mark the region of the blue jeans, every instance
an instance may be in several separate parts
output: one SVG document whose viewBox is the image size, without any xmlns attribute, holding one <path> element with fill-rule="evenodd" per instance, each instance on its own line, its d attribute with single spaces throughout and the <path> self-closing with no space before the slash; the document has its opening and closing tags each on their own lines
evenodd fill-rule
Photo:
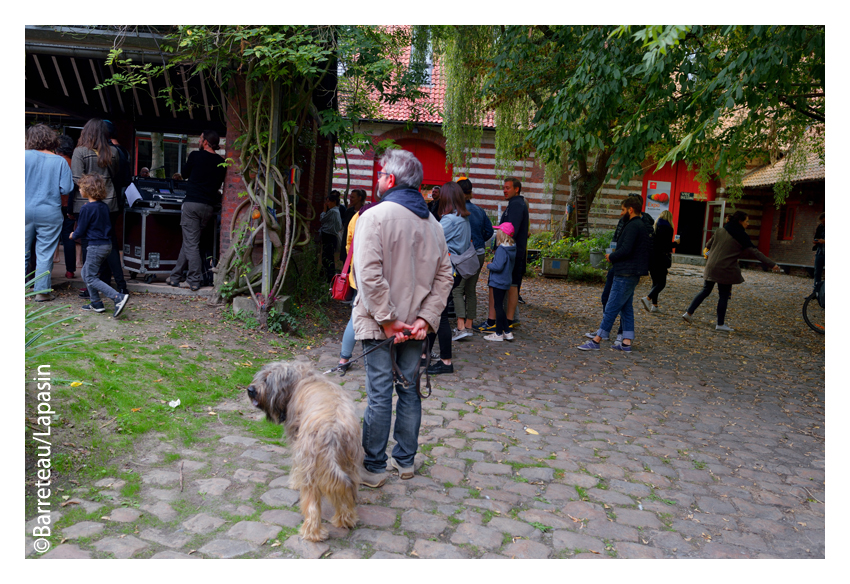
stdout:
<svg viewBox="0 0 850 584">
<path fill-rule="evenodd" d="M 596 334 L 603 338 L 608 338 L 616 317 L 620 314 L 620 320 L 623 331 L 623 339 L 635 340 L 633 301 L 634 291 L 640 280 L 640 276 L 614 276 L 609 297 L 605 305 L 602 323 Z"/>
<path fill-rule="evenodd" d="M 355 344 L 356 344 L 352 318 L 350 318 L 345 329 L 342 341 L 340 353 L 340 357 L 344 359 L 351 359 Z"/>
<path fill-rule="evenodd" d="M 412 467 L 418 446 L 418 437 L 421 419 L 421 400 L 413 383 L 407 389 L 400 384 L 394 384 L 389 344 L 376 349 L 365 357 L 367 404 L 363 419 L 362 443 L 365 453 L 364 466 L 369 472 L 380 473 L 385 470 L 388 457 L 386 453 L 391 423 L 393 388 L 397 394 L 396 415 L 393 437 L 396 442 L 392 454 L 401 466 Z M 412 382 L 417 371 L 423 349 L 423 342 L 414 340 L 395 345 L 396 363 L 406 378 Z M 363 349 L 367 351 L 382 341 L 376 340 L 363 340 Z"/>
<path fill-rule="evenodd" d="M 35 246 L 35 276 L 40 278 L 35 281 L 33 290 L 38 291 L 50 289 L 52 285 L 51 274 L 53 267 L 53 258 L 59 242 L 60 233 L 62 228 L 62 215 L 58 208 L 40 208 L 35 210 L 28 210 L 26 215 L 25 230 L 25 270 L 28 270 L 33 242 Z M 38 277 L 46 273 L 43 277 Z"/>
<path fill-rule="evenodd" d="M 124 296 L 99 279 L 99 273 L 102 265 L 107 259 L 113 249 L 111 244 L 99 245 L 92 245 L 90 242 L 87 248 L 87 257 L 81 273 L 83 279 L 87 287 L 92 305 L 98 305 L 103 304 L 99 294 L 102 294 L 111 300 L 117 302 Z"/>
<path fill-rule="evenodd" d="M 610 268 L 606 275 L 606 280 L 601 297 L 601 302 L 604 310 L 607 304 L 611 291 L 613 283 L 614 277 L 614 273 L 613 268 Z M 622 318 L 618 328 L 618 335 L 623 333 L 623 329 Z M 607 339 L 608 338 L 607 334 L 603 338 Z"/>
</svg>

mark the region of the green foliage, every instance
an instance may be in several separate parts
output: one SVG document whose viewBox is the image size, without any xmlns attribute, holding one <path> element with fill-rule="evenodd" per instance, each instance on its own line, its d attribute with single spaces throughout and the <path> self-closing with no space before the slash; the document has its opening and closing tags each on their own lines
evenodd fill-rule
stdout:
<svg viewBox="0 0 850 584">
<path fill-rule="evenodd" d="M 460 135 L 480 123 L 483 111 L 493 110 L 513 136 L 497 142 L 497 160 L 508 160 L 531 147 L 546 165 L 546 185 L 554 184 L 561 170 L 569 170 L 572 196 L 584 197 L 590 207 L 603 182 L 616 177 L 622 185 L 645 171 L 642 165 L 649 156 L 661 163 L 684 160 L 697 165 L 701 182 L 717 177 L 726 179 L 731 197 L 740 194 L 740 182 L 747 164 L 760 159 L 774 161 L 800 144 L 804 135 L 815 141 L 809 152 L 823 153 L 823 134 L 805 128 L 825 124 L 825 26 L 652 26 L 639 28 L 592 26 L 511 25 L 507 26 L 436 27 L 439 37 L 450 40 L 435 45 L 444 67 L 463 72 L 449 90 L 464 97 L 463 108 L 456 107 L 444 117 L 446 135 Z M 453 148 L 446 152 L 453 165 L 463 164 L 461 153 Z M 481 41 L 468 51 L 458 49 L 466 37 Z M 776 192 L 777 202 L 785 196 L 781 185 Z"/>
<path fill-rule="evenodd" d="M 82 342 L 83 332 L 56 335 L 56 326 L 69 326 L 64 324 L 74 319 L 78 315 L 73 315 L 53 320 L 48 317 L 68 308 L 71 305 L 65 305 L 52 307 L 44 304 L 27 307 L 25 318 L 25 359 L 29 361 L 48 352 L 59 353 L 71 352 L 71 347 Z M 47 272 L 35 277 L 25 283 L 25 298 L 41 294 L 51 293 L 52 289 L 33 291 L 27 292 L 34 284 L 37 279 L 46 276 Z"/>
<path fill-rule="evenodd" d="M 565 238 L 558 240 L 554 240 L 554 234 L 550 231 L 546 232 L 534 233 L 529 236 L 528 249 L 540 249 L 540 257 L 531 263 L 539 267 L 543 257 L 558 258 L 573 258 L 575 253 L 575 262 L 579 264 L 590 264 L 590 252 L 596 250 L 604 250 L 611 244 L 614 230 L 589 237 L 582 236 Z"/>
</svg>

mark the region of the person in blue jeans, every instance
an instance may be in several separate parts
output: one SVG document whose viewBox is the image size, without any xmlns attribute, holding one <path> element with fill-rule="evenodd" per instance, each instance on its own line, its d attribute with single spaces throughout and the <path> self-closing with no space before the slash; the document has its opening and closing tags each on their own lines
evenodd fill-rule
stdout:
<svg viewBox="0 0 850 584">
<path fill-rule="evenodd" d="M 612 263 L 614 275 L 610 293 L 604 310 L 602 322 L 594 337 L 578 347 L 579 350 L 599 350 L 602 338 L 608 338 L 616 318 L 619 313 L 623 329 L 623 337 L 622 344 L 614 344 L 611 349 L 629 353 L 632 349 L 632 342 L 635 338 L 633 301 L 634 291 L 642 276 L 647 275 L 652 242 L 641 218 L 642 201 L 639 197 L 629 196 L 622 203 L 621 216 L 629 218 L 618 240 L 617 249 L 605 257 Z"/>
<path fill-rule="evenodd" d="M 362 341 L 364 351 L 374 350 L 365 357 L 367 405 L 363 415 L 362 441 L 365 459 L 360 472 L 361 485 L 378 489 L 384 484 L 389 473 L 398 473 L 400 479 L 413 479 L 415 471 L 422 406 L 416 383 L 424 341 L 428 333 L 438 328 L 453 284 L 452 268 L 445 236 L 439 223 L 429 211 L 419 190 L 423 175 L 422 165 L 411 152 L 389 148 L 382 158 L 377 188 L 381 201 L 358 219 L 352 245 L 353 263 L 358 295 L 353 306 L 352 317 L 356 340 Z M 391 429 L 396 443 L 389 458 L 386 451 Z M 395 382 L 393 371 L 397 369 L 411 384 Z M 392 426 L 393 392 L 399 397 L 395 405 L 396 421 Z"/>
<path fill-rule="evenodd" d="M 100 297 L 101 293 L 115 303 L 113 317 L 118 318 L 129 300 L 129 294 L 121 293 L 112 288 L 100 279 L 98 275 L 103 264 L 107 259 L 112 249 L 112 227 L 109 214 L 109 208 L 103 201 L 107 196 L 105 181 L 100 175 L 84 174 L 78 181 L 79 193 L 89 201 L 79 212 L 76 230 L 70 234 L 69 239 L 84 238 L 88 240 L 87 256 L 82 271 L 82 276 L 86 284 L 91 300 L 90 304 L 82 306 L 82 310 L 101 313 L 106 310 Z"/>
<path fill-rule="evenodd" d="M 51 289 L 51 273 L 53 265 L 53 258 L 58 245 L 63 220 L 61 195 L 70 193 L 73 188 L 73 184 L 71 171 L 64 159 L 54 153 L 58 141 L 56 133 L 45 124 L 38 124 L 29 128 L 26 133 L 25 150 L 25 273 L 29 268 L 31 249 L 35 248 L 36 279 L 34 290 L 38 292 Z M 36 303 L 53 300 L 52 294 L 39 293 L 35 297 Z"/>
</svg>

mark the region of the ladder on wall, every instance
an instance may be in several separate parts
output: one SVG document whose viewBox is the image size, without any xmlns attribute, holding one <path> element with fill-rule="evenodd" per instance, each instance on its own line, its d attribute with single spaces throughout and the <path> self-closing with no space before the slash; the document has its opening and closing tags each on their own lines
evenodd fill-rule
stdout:
<svg viewBox="0 0 850 584">
<path fill-rule="evenodd" d="M 588 223 L 589 215 L 589 211 L 586 199 L 583 195 L 577 194 L 575 198 L 576 206 L 576 219 L 575 234 L 577 238 L 582 233 L 589 236 L 589 227 Z"/>
</svg>

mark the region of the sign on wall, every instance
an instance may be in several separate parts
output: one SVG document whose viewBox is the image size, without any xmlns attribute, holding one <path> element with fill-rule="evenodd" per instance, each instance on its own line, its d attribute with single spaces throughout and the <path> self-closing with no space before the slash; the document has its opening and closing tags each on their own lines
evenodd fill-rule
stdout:
<svg viewBox="0 0 850 584">
<path fill-rule="evenodd" d="M 670 198 L 672 187 L 671 182 L 663 181 L 649 181 L 647 187 L 645 212 L 651 216 L 655 221 L 663 211 L 669 210 Z"/>
</svg>

